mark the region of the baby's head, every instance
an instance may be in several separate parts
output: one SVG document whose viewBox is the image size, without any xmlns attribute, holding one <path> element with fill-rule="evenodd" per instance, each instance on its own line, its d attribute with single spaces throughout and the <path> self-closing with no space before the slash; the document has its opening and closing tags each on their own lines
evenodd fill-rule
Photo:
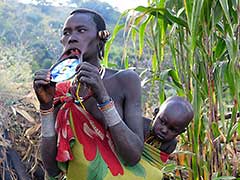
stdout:
<svg viewBox="0 0 240 180">
<path fill-rule="evenodd" d="M 162 142 L 169 141 L 173 139 L 186 130 L 186 128 L 190 122 L 193 118 L 194 114 L 192 106 L 189 102 L 181 97 L 177 96 L 174 96 L 167 99 L 164 102 L 160 107 L 159 111 L 154 119 L 153 124 L 153 132 L 156 137 Z"/>
</svg>

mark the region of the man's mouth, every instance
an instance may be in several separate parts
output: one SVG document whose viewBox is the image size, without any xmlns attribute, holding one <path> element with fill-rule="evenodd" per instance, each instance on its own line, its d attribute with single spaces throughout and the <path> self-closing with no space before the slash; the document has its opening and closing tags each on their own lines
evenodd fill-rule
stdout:
<svg viewBox="0 0 240 180">
<path fill-rule="evenodd" d="M 69 57 L 77 56 L 78 58 L 81 54 L 81 51 L 79 49 L 75 48 L 71 48 L 67 50 L 66 50 L 64 54 L 64 56 Z"/>
</svg>

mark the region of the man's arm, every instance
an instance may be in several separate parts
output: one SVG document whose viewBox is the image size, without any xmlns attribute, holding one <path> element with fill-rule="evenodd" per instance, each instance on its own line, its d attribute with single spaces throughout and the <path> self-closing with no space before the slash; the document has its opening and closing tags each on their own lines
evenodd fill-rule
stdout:
<svg viewBox="0 0 240 180">
<path fill-rule="evenodd" d="M 123 119 L 117 124 L 115 126 L 109 127 L 110 132 L 112 136 L 116 149 L 118 153 L 128 165 L 134 165 L 140 160 L 143 149 L 144 142 L 143 141 L 143 123 L 141 107 L 141 91 L 140 80 L 138 76 L 135 72 L 131 71 L 124 71 L 121 78 L 122 82 L 121 81 L 122 88 L 125 92 L 125 100 L 123 106 Z"/>
<path fill-rule="evenodd" d="M 99 109 L 101 110 L 104 117 L 105 124 L 107 125 L 112 136 L 113 141 L 115 145 L 117 152 L 128 165 L 134 165 L 140 160 L 143 149 L 143 123 L 141 109 L 141 91 L 140 80 L 138 76 L 135 72 L 131 71 L 123 71 L 116 75 L 118 79 L 119 87 L 119 91 L 124 91 L 123 114 L 123 120 L 120 116 L 115 106 L 112 102 L 105 87 L 101 78 L 99 74 L 99 69 L 95 66 L 86 62 L 82 62 L 77 71 L 79 72 L 77 77 L 81 83 L 85 84 L 91 88 L 94 97 L 97 101 Z"/>
<path fill-rule="evenodd" d="M 56 148 L 56 141 L 57 137 L 55 136 L 51 137 L 42 137 L 41 146 L 41 154 L 43 163 L 46 170 L 48 174 L 48 175 L 53 177 L 58 175 L 61 172 L 60 169 L 58 169 L 56 158 L 57 151 Z"/>
<path fill-rule="evenodd" d="M 41 129 L 42 134 L 40 150 L 41 151 L 41 155 L 44 167 L 46 170 L 49 176 L 55 177 L 56 176 L 61 172 L 57 165 L 56 157 L 57 153 L 57 135 L 55 131 L 55 121 L 57 113 L 57 112 L 59 109 L 59 107 L 58 107 L 56 108 L 55 108 L 54 112 L 44 115 L 43 113 L 41 116 L 41 120 L 42 124 Z"/>
<path fill-rule="evenodd" d="M 59 110 L 55 107 L 54 109 L 53 102 L 55 91 L 56 83 L 51 82 L 50 71 L 49 69 L 43 69 L 38 71 L 34 74 L 34 76 L 33 87 L 35 91 L 37 97 L 40 104 L 41 120 L 41 136 L 42 138 L 40 151 L 41 151 L 42 158 L 44 166 L 50 176 L 56 176 L 60 171 L 57 166 L 57 163 L 55 159 L 56 157 L 56 147 L 57 139 L 54 126 L 55 125 L 56 113 Z"/>
</svg>

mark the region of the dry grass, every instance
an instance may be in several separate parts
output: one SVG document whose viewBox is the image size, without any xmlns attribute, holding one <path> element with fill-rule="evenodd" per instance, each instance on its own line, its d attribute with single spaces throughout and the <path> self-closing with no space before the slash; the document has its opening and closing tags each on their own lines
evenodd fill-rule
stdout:
<svg viewBox="0 0 240 180">
<path fill-rule="evenodd" d="M 24 96 L 7 92 L 0 92 L 0 148 L 2 156 L 0 156 L 0 170 L 1 168 L 0 175 L 1 177 L 5 177 L 6 173 L 10 174 L 11 179 L 16 179 L 16 177 L 19 172 L 14 171 L 13 167 L 11 163 L 7 157 L 7 149 L 15 150 L 18 154 L 27 173 L 26 174 L 32 179 L 38 179 L 34 176 L 42 170 L 42 165 L 39 151 L 40 133 L 40 121 L 38 109 L 38 104 L 33 92 L 31 91 L 28 95 Z"/>
</svg>

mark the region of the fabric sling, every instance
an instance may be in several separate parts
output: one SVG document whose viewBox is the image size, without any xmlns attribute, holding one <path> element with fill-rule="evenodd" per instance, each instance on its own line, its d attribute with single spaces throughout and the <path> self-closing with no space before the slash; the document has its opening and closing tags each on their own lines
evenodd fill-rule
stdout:
<svg viewBox="0 0 240 180">
<path fill-rule="evenodd" d="M 62 83 L 58 83 L 56 87 L 56 93 L 54 101 L 55 105 L 59 102 L 63 104 L 58 112 L 56 120 L 55 128 L 58 135 L 57 148 L 58 150 L 56 159 L 58 162 L 59 167 L 64 173 L 67 180 L 116 180 L 128 180 L 132 179 L 137 180 L 158 180 L 162 179 L 161 167 L 163 166 L 163 156 L 160 156 L 160 151 L 152 146 L 145 143 L 143 155 L 139 163 L 134 166 L 125 166 L 123 161 L 116 154 L 110 133 L 104 129 L 100 123 L 92 117 L 92 115 L 78 105 L 69 92 L 70 92 L 71 83 L 69 81 Z M 55 179 L 52 176 L 51 179 Z"/>
</svg>

